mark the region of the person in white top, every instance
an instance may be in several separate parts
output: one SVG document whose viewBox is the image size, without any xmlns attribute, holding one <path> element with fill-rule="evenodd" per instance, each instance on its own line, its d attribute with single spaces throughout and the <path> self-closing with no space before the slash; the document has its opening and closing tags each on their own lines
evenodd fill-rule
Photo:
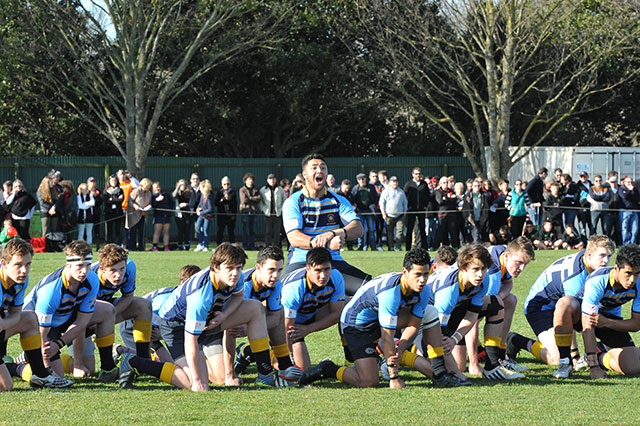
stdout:
<svg viewBox="0 0 640 426">
<path fill-rule="evenodd" d="M 399 250 L 402 243 L 404 227 L 402 220 L 406 211 L 408 210 L 408 201 L 403 190 L 398 188 L 398 180 L 396 176 L 392 176 L 389 180 L 388 186 L 382 192 L 380 197 L 379 204 L 382 216 L 386 223 L 388 251 Z M 397 232 L 394 240 L 394 228 Z"/>
</svg>

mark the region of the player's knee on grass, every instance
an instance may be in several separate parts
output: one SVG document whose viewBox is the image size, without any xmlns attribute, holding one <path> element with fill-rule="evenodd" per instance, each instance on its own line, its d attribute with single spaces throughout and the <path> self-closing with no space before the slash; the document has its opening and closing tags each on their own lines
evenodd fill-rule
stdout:
<svg viewBox="0 0 640 426">
<path fill-rule="evenodd" d="M 377 387 L 379 384 L 379 376 L 376 359 L 372 358 L 363 358 L 355 360 L 355 367 L 358 377 L 358 386 L 363 387 Z"/>
</svg>

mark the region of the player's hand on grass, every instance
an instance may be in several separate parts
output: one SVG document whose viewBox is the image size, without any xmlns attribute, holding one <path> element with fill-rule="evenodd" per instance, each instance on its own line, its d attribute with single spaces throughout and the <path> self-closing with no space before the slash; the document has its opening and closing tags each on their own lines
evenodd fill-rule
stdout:
<svg viewBox="0 0 640 426">
<path fill-rule="evenodd" d="M 590 371 L 590 375 L 591 379 L 602 379 L 607 377 L 606 372 L 601 369 L 602 368 L 597 367 L 596 368 L 592 368 Z"/>
<path fill-rule="evenodd" d="M 72 374 L 73 374 L 73 377 L 79 378 L 88 377 L 90 374 L 89 370 L 84 366 L 82 365 L 80 366 L 74 366 Z"/>
<path fill-rule="evenodd" d="M 398 378 L 394 380 L 390 380 L 389 385 L 390 388 L 395 389 L 401 389 L 405 387 L 405 384 L 403 380 L 399 378 Z"/>
<path fill-rule="evenodd" d="M 241 378 L 232 376 L 230 377 L 225 377 L 225 386 L 230 387 L 237 387 L 243 384 L 243 380 Z"/>
<path fill-rule="evenodd" d="M 194 381 L 192 384 L 191 390 L 195 392 L 200 392 L 209 391 L 209 387 L 207 383 L 205 383 L 198 381 Z"/>
<path fill-rule="evenodd" d="M 468 368 L 470 376 L 471 375 L 482 375 L 483 371 L 483 368 L 477 363 L 472 364 L 470 363 Z"/>
</svg>

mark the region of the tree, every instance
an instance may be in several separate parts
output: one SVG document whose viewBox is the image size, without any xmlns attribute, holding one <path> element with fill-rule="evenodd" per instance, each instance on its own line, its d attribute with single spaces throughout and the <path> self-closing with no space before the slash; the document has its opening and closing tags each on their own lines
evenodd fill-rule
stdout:
<svg viewBox="0 0 640 426">
<path fill-rule="evenodd" d="M 569 117 L 602 106 L 589 102 L 594 96 L 619 86 L 635 76 L 636 70 L 623 70 L 614 82 L 601 77 L 608 69 L 616 67 L 616 61 L 622 53 L 637 49 L 638 13 L 635 3 L 622 0 L 603 1 L 539 0 L 441 0 L 417 2 L 410 0 L 354 0 L 352 8 L 332 12 L 343 17 L 340 30 L 358 36 L 345 40 L 364 63 L 376 54 L 375 64 L 386 63 L 385 68 L 374 70 L 403 103 L 438 126 L 452 140 L 461 146 L 477 174 L 495 181 L 507 175 L 511 166 L 544 140 Z"/>
<path fill-rule="evenodd" d="M 55 91 L 65 104 L 115 146 L 126 161 L 128 168 L 139 177 L 143 174 L 147 156 L 161 117 L 174 101 L 198 78 L 221 64 L 251 49 L 272 43 L 280 12 L 266 2 L 222 0 L 202 1 L 160 0 L 110 0 L 72 1 L 35 0 L 30 3 L 29 24 L 40 31 L 31 47 L 49 58 L 49 67 L 34 63 L 33 77 L 43 85 Z M 259 8 L 274 11 L 260 15 L 268 17 L 260 21 L 243 19 Z M 189 66 L 196 55 L 206 57 L 196 69 Z"/>
</svg>

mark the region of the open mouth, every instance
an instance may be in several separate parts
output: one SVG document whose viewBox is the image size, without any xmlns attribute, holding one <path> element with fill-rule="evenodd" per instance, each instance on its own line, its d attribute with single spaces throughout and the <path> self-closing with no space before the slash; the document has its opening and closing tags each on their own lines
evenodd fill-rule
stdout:
<svg viewBox="0 0 640 426">
<path fill-rule="evenodd" d="M 316 184 L 321 185 L 324 183 L 324 177 L 320 175 L 321 176 L 316 176 L 315 179 Z"/>
</svg>

